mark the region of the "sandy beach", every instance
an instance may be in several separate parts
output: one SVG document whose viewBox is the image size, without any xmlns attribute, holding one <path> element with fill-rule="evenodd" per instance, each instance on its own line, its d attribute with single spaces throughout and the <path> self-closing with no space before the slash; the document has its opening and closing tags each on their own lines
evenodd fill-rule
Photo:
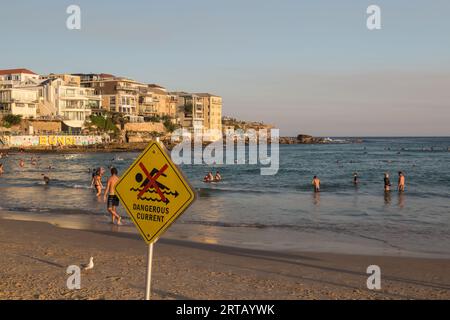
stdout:
<svg viewBox="0 0 450 320">
<path fill-rule="evenodd" d="M 273 252 L 162 238 L 155 246 L 152 299 L 450 299 L 450 259 L 432 259 L 313 253 Z M 0 261 L 0 299 L 143 299 L 146 257 L 146 246 L 137 234 L 118 232 L 112 225 L 110 230 L 76 230 L 57 227 L 48 223 L 0 219 L 0 250 L 2 254 Z M 67 266 L 85 264 L 91 255 L 94 256 L 95 268 L 81 273 L 81 290 L 69 290 L 66 286 L 67 277 L 66 270 Z M 366 267 L 373 264 L 380 265 L 382 273 L 382 289 L 378 291 L 368 290 L 366 286 Z"/>
</svg>

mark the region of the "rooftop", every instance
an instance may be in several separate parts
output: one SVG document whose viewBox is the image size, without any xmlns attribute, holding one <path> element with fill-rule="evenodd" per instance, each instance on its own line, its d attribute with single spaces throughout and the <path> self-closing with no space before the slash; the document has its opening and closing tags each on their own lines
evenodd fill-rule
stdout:
<svg viewBox="0 0 450 320">
<path fill-rule="evenodd" d="M 23 68 L 20 68 L 16 69 L 6 69 L 0 70 L 0 75 L 16 74 L 23 73 L 37 75 L 37 74 L 30 70 Z"/>
<path fill-rule="evenodd" d="M 195 93 L 195 95 L 202 97 L 219 97 L 215 95 L 214 94 L 206 93 Z"/>
</svg>

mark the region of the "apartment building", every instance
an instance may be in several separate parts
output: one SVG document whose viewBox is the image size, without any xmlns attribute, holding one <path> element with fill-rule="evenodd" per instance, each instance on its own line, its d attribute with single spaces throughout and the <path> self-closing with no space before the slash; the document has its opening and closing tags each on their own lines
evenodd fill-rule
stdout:
<svg viewBox="0 0 450 320">
<path fill-rule="evenodd" d="M 222 137 L 222 97 L 218 96 L 207 93 L 196 93 L 202 103 L 204 112 L 204 118 L 203 123 L 205 137 L 203 138 L 208 141 L 216 141 Z"/>
<path fill-rule="evenodd" d="M 39 79 L 39 75 L 30 70 L 23 68 L 18 69 L 8 69 L 0 70 L 0 87 L 13 87 L 20 84 L 27 83 L 36 83 Z"/>
<path fill-rule="evenodd" d="M 85 87 L 94 89 L 95 94 L 102 96 L 102 108 L 111 112 L 117 112 L 129 116 L 130 120 L 138 120 L 139 110 L 139 95 L 142 89 L 146 89 L 146 85 L 133 80 L 121 77 L 106 77 L 105 75 L 91 76 L 90 79 L 85 75 L 81 84 Z"/>
<path fill-rule="evenodd" d="M 179 124 L 184 128 L 188 129 L 191 133 L 200 135 L 203 134 L 204 112 L 203 101 L 202 97 L 195 94 L 188 93 L 182 92 L 174 92 L 171 94 L 177 96 L 177 116 L 179 120 Z"/>
<path fill-rule="evenodd" d="M 147 88 L 141 88 L 139 94 L 139 102 L 138 100 L 139 105 L 138 110 L 139 108 L 139 115 L 143 116 L 144 117 L 154 117 L 158 115 L 158 111 L 152 94 Z"/>
<path fill-rule="evenodd" d="M 93 73 L 86 74 L 82 73 L 74 73 L 76 74 L 72 74 L 72 75 L 80 77 L 81 83 L 87 83 L 93 81 L 97 81 L 107 79 L 117 78 L 114 75 L 102 73 L 97 74 Z"/>
<path fill-rule="evenodd" d="M 90 117 L 92 110 L 101 109 L 102 97 L 95 94 L 95 90 L 91 88 L 80 87 L 81 80 L 80 77 L 66 74 L 60 75 L 52 74 L 41 78 L 43 80 L 38 86 L 41 99 L 39 106 L 39 116 L 44 117 L 57 117 L 64 121 L 65 124 L 71 127 L 79 128 L 83 127 L 85 122 Z"/>
<path fill-rule="evenodd" d="M 142 93 L 140 100 L 140 112 L 144 115 L 150 114 L 154 116 L 168 116 L 172 118 L 176 118 L 176 109 L 177 105 L 176 100 L 176 96 L 171 95 L 167 92 L 165 88 L 158 85 L 153 84 L 149 84 Z"/>
<path fill-rule="evenodd" d="M 26 119 L 27 118 L 36 118 L 37 114 L 38 98 L 38 92 L 35 90 L 30 90 L 18 88 L 0 88 L 0 115 L 12 114 L 13 115 L 19 115 Z"/>
</svg>

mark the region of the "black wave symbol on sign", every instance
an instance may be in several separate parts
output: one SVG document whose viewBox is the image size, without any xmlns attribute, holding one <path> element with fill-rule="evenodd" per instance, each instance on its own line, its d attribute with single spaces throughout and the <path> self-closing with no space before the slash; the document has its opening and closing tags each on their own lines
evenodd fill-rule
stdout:
<svg viewBox="0 0 450 320">
<path fill-rule="evenodd" d="M 167 195 L 174 195 L 172 196 L 176 197 L 180 194 L 176 191 L 175 192 L 165 191 L 160 191 L 164 194 Z M 140 188 L 130 188 L 130 191 L 135 191 L 135 192 L 139 191 L 139 192 L 143 190 L 143 188 L 139 189 Z M 153 189 L 149 189 L 145 192 L 148 193 L 157 193 L 157 191 Z"/>
<path fill-rule="evenodd" d="M 169 199 L 165 198 L 167 199 L 164 201 L 160 199 L 148 197 L 142 197 L 138 198 L 141 200 L 152 201 L 162 202 L 167 204 L 169 203 Z"/>
</svg>

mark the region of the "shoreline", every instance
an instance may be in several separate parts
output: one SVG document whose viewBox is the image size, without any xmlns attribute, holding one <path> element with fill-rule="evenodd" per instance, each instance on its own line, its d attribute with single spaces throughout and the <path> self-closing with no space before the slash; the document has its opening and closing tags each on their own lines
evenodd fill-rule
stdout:
<svg viewBox="0 0 450 320">
<path fill-rule="evenodd" d="M 39 153 L 43 154 L 52 153 L 103 153 L 128 152 L 139 152 L 144 150 L 148 143 L 130 143 L 126 144 L 121 144 L 101 145 L 81 146 L 60 148 L 44 147 L 20 147 L 0 148 L 0 152 L 4 152 L 13 154 L 20 153 Z"/>
<path fill-rule="evenodd" d="M 152 141 L 146 142 L 116 143 L 82 146 L 66 146 L 63 148 L 53 146 L 33 147 L 24 146 L 22 147 L 15 146 L 11 147 L 4 147 L 0 148 L 0 152 L 13 153 L 18 153 L 22 152 L 27 153 L 102 153 L 125 152 L 139 152 L 144 150 Z M 361 139 L 352 139 L 346 142 L 331 142 L 327 141 L 323 138 L 312 138 L 315 140 L 303 142 L 293 137 L 280 137 L 279 142 L 280 145 L 325 145 L 348 144 L 359 144 L 364 141 Z M 161 140 L 169 150 L 175 146 L 176 144 L 166 140 Z M 208 146 L 211 142 L 203 142 L 202 147 Z M 245 145 L 249 145 L 249 140 L 245 140 Z"/>
<path fill-rule="evenodd" d="M 218 244 L 197 243 L 189 241 L 162 238 L 155 246 L 153 286 L 153 298 L 160 299 L 450 299 L 450 259 L 408 258 L 316 253 L 293 253 L 237 248 Z M 142 299 L 144 294 L 146 246 L 137 234 L 120 233 L 112 231 L 95 231 L 64 229 L 41 222 L 19 221 L 2 219 L 0 225 L 0 248 L 2 255 L 0 262 L 0 271 L 5 280 L 0 283 L 0 299 Z M 89 271 L 82 271 L 81 290 L 67 290 L 65 269 L 70 265 L 88 262 L 89 256 L 94 256 L 95 268 Z M 379 265 L 382 271 L 382 289 L 378 291 L 366 289 L 366 267 L 373 264 Z"/>
<path fill-rule="evenodd" d="M 220 226 L 189 221 L 184 221 L 180 219 L 170 227 L 164 235 L 164 239 L 188 241 L 200 244 L 220 244 L 238 249 L 293 253 L 309 253 L 380 256 L 388 258 L 411 258 L 445 260 L 450 259 L 449 254 L 439 251 L 422 250 L 419 248 L 402 248 L 376 238 L 360 237 L 328 231 L 318 233 L 311 230 L 296 231 L 283 228 L 260 227 L 256 226 Z M 91 214 L 43 212 L 37 213 L 0 209 L 0 221 L 5 220 L 45 223 L 63 229 L 93 232 L 114 232 L 117 236 L 130 235 L 139 235 L 138 231 L 127 214 L 122 215 L 124 225 L 118 227 L 110 223 L 110 217 L 106 214 Z"/>
</svg>

